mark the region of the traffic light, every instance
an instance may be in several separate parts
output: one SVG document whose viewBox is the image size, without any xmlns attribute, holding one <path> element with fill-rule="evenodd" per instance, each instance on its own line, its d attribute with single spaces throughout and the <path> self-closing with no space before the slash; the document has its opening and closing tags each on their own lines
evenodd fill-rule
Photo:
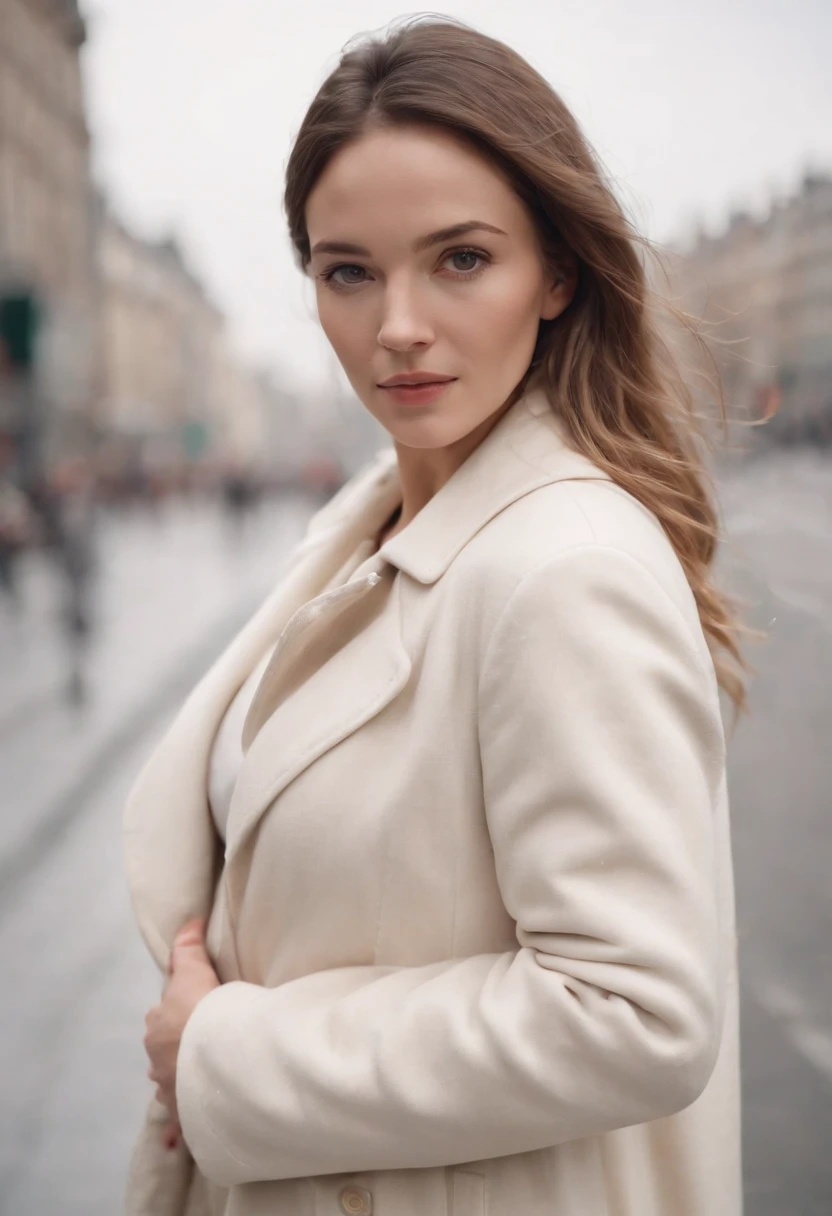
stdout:
<svg viewBox="0 0 832 1216">
<path fill-rule="evenodd" d="M 0 358 L 0 362 L 17 371 L 26 371 L 32 369 L 35 359 L 35 347 L 40 318 L 37 301 L 33 293 L 26 289 L 0 291 Z"/>
</svg>

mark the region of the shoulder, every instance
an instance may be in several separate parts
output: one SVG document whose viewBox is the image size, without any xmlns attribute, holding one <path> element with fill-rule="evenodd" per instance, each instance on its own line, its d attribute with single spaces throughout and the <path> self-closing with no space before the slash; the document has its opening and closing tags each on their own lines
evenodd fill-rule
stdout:
<svg viewBox="0 0 832 1216">
<path fill-rule="evenodd" d="M 592 621 L 595 607 L 601 602 L 616 604 L 623 614 L 636 603 L 647 606 L 657 618 L 669 615 L 680 620 L 701 660 L 710 666 L 709 652 L 702 631 L 696 602 L 679 558 L 656 516 L 633 496 L 607 478 L 554 481 L 521 497 L 490 521 L 470 542 L 457 561 L 459 576 L 473 589 L 481 608 L 483 632 L 488 634 L 512 603 L 535 605 L 538 610 L 563 609 Z"/>
<path fill-rule="evenodd" d="M 494 590 L 509 590 L 532 571 L 556 561 L 567 567 L 569 558 L 593 550 L 600 558 L 609 553 L 612 562 L 617 554 L 642 566 L 676 599 L 684 601 L 692 595 L 680 562 L 671 543 L 656 516 L 635 497 L 606 478 L 555 481 L 530 492 L 509 505 L 474 536 L 459 559 L 474 575 L 493 582 Z"/>
</svg>

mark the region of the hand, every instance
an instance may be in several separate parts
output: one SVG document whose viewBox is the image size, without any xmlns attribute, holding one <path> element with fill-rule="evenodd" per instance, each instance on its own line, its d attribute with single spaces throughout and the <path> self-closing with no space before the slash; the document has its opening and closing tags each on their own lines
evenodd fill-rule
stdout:
<svg viewBox="0 0 832 1216">
<path fill-rule="evenodd" d="M 181 1136 L 176 1103 L 176 1071 L 180 1040 L 186 1024 L 199 1000 L 221 985 L 205 948 L 203 920 L 191 920 L 181 929 L 174 940 L 168 971 L 168 977 L 161 1002 L 150 1010 L 145 1019 L 146 1029 L 144 1044 L 150 1060 L 148 1075 L 157 1085 L 156 1098 L 169 1111 L 171 1118 L 163 1133 L 166 1147 L 175 1148 Z"/>
</svg>

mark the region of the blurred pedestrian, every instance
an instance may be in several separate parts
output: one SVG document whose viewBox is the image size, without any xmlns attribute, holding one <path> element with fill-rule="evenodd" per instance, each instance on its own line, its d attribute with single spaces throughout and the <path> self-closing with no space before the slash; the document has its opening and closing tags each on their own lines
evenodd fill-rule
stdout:
<svg viewBox="0 0 832 1216">
<path fill-rule="evenodd" d="M 0 590 L 15 606 L 17 602 L 16 568 L 19 555 L 34 534 L 34 523 L 32 509 L 25 495 L 14 482 L 7 471 L 0 469 Z"/>
<path fill-rule="evenodd" d="M 234 463 L 226 471 L 222 480 L 222 497 L 227 518 L 231 523 L 234 536 L 237 538 L 243 527 L 252 502 L 252 497 L 249 477 L 245 469 L 239 464 Z"/>
<path fill-rule="evenodd" d="M 90 464 L 83 456 L 61 461 L 52 478 L 50 498 L 53 535 L 53 549 L 61 582 L 60 620 L 67 643 L 68 671 L 66 690 L 68 700 L 75 705 L 83 702 L 87 696 L 86 659 L 94 623 L 94 583 L 97 566 L 96 541 L 97 509 L 94 472 Z"/>
</svg>

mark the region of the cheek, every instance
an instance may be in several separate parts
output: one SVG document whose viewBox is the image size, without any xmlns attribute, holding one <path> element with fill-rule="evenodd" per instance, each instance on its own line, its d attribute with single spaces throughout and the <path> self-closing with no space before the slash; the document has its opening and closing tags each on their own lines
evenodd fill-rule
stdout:
<svg viewBox="0 0 832 1216">
<path fill-rule="evenodd" d="M 317 309 L 319 321 L 326 337 L 339 359 L 345 363 L 368 357 L 368 352 L 372 351 L 378 327 L 373 328 L 374 320 L 367 301 L 362 301 L 356 296 L 343 299 L 323 287 L 317 291 Z"/>
<path fill-rule="evenodd" d="M 536 340 L 540 311 L 540 286 L 538 277 L 527 273 L 523 274 L 496 266 L 483 276 L 465 306 L 454 308 L 454 327 L 462 340 L 481 351 L 490 352 L 495 358 L 501 357 L 506 350 Z"/>
</svg>

